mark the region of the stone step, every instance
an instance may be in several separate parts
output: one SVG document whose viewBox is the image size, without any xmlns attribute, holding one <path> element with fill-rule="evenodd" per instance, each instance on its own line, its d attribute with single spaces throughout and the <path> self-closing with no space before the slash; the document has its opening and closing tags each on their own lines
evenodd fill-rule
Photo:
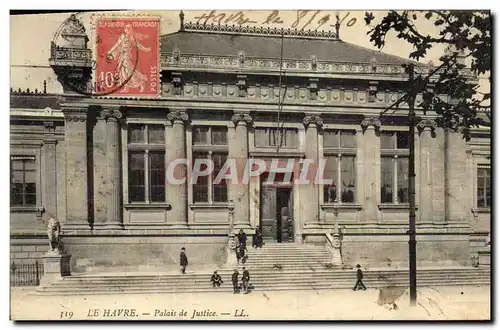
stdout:
<svg viewBox="0 0 500 330">
<path fill-rule="evenodd" d="M 203 286 L 210 287 L 211 283 L 208 278 L 203 280 L 196 281 L 184 280 L 186 281 L 165 282 L 144 282 L 140 281 L 134 282 L 100 282 L 60 283 L 54 283 L 51 288 L 66 288 L 74 290 L 102 287 L 105 288 L 126 288 L 130 287 L 151 288 L 184 288 L 192 286 Z M 294 285 L 298 283 L 305 284 L 310 283 L 348 285 L 356 281 L 355 277 L 336 279 L 326 277 L 318 278 L 302 279 L 301 281 L 291 278 L 261 278 L 251 277 L 251 281 L 254 285 L 263 286 L 272 286 L 277 283 Z M 379 283 L 379 282 L 387 284 L 396 283 L 404 283 L 409 281 L 408 277 L 396 277 L 388 279 L 384 279 L 368 278 L 364 279 L 365 284 Z M 469 277 L 458 276 L 456 277 L 442 279 L 448 281 L 467 281 L 472 284 L 480 282 L 489 284 L 490 278 L 481 276 Z M 418 277 L 417 281 L 419 285 L 423 283 L 433 283 L 435 277 Z M 224 283 L 230 284 L 230 278 L 224 280 Z"/>
<path fill-rule="evenodd" d="M 211 273 L 165 274 L 146 274 L 135 273 L 131 274 L 74 274 L 73 276 L 65 277 L 62 281 L 71 280 L 93 280 L 97 279 L 114 280 L 150 280 L 167 279 L 165 280 L 192 278 L 206 278 L 211 276 Z M 425 275 L 430 275 L 434 276 L 438 273 L 440 276 L 465 275 L 469 274 L 476 275 L 490 275 L 490 269 L 487 267 L 483 268 L 474 268 L 448 269 L 428 269 L 418 270 L 418 276 Z M 376 276 L 408 276 L 408 270 L 400 269 L 402 270 L 364 270 L 365 277 Z M 352 269 L 324 269 L 309 273 L 310 275 L 327 274 L 334 276 L 348 276 L 355 275 L 356 271 Z M 298 274 L 294 271 L 280 270 L 273 272 L 257 269 L 253 270 L 249 269 L 252 275 L 273 275 L 277 274 L 284 275 L 295 275 L 302 276 L 305 274 Z M 222 276 L 229 276 L 233 273 L 231 269 L 217 271 Z"/>
<path fill-rule="evenodd" d="M 35 295 L 89 295 L 112 294 L 131 294 L 135 293 L 140 294 L 148 293 L 152 294 L 163 293 L 181 293 L 204 292 L 232 292 L 232 285 L 224 283 L 222 287 L 218 288 L 213 288 L 211 284 L 204 286 L 175 287 L 171 288 L 163 287 L 152 287 L 148 289 L 141 287 L 132 287 L 116 289 L 107 287 L 101 288 L 88 288 L 83 289 L 73 288 L 63 288 L 63 289 L 51 287 L 36 291 Z M 250 283 L 253 287 L 252 291 L 267 291 L 290 290 L 336 289 L 351 289 L 355 282 L 345 283 L 308 283 L 304 284 L 300 283 L 275 283 L 267 285 L 253 285 L 251 280 Z M 420 282 L 418 287 L 433 286 L 473 285 L 476 286 L 487 286 L 490 284 L 489 280 L 477 281 L 472 283 L 468 280 L 461 280 L 437 282 L 433 280 L 426 283 Z M 392 282 L 389 284 L 386 282 L 373 282 L 365 281 L 365 285 L 371 289 L 376 289 L 391 286 L 408 287 L 408 282 Z"/>
</svg>

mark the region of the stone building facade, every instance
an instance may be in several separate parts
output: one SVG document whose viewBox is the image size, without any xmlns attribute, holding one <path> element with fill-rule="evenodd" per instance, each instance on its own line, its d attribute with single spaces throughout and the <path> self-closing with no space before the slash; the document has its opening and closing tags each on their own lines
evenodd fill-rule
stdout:
<svg viewBox="0 0 500 330">
<path fill-rule="evenodd" d="M 48 249 L 44 224 L 50 215 L 57 217 L 62 225 L 64 247 L 72 256 L 72 271 L 86 271 L 112 266 L 153 266 L 171 263 L 182 246 L 186 247 L 191 263 L 225 263 L 229 233 L 243 228 L 250 235 L 259 224 L 267 241 L 325 244 L 327 233 L 340 233 L 343 263 L 384 266 L 408 264 L 408 132 L 406 103 L 380 117 L 381 112 L 401 97 L 406 79 L 402 66 L 407 60 L 343 42 L 334 35 L 316 32 L 289 33 L 283 37 L 272 30 L 185 24 L 179 32 L 161 37 L 161 68 L 162 90 L 160 99 L 121 98 L 89 96 L 65 85 L 63 94 L 11 90 L 11 256 L 15 262 L 31 262 Z M 433 113 L 425 115 L 417 109 L 416 155 L 417 255 L 419 264 L 447 263 L 457 265 L 469 265 L 478 245 L 484 245 L 490 232 L 491 180 L 489 127 L 474 128 L 472 140 L 466 142 L 460 134 L 446 132 L 435 125 Z M 201 178 L 194 184 L 167 184 L 165 178 L 167 165 L 179 158 L 213 160 L 217 174 L 226 159 L 263 159 L 266 163 L 266 172 L 244 184 L 214 183 L 214 175 Z M 272 167 L 284 167 L 287 159 L 326 159 L 325 175 L 333 184 L 294 185 L 281 182 L 283 173 L 270 183 L 266 180 Z M 50 62 L 58 75 L 68 70 L 81 81 L 89 77 L 91 52 L 83 41 L 78 47 L 53 46 Z M 416 69 L 424 72 L 430 68 L 419 65 Z M 190 166 L 185 169 L 188 178 L 192 175 Z M 85 31 L 80 27 L 80 37 L 85 39 Z M 279 54 L 283 42 L 283 59 Z"/>
</svg>

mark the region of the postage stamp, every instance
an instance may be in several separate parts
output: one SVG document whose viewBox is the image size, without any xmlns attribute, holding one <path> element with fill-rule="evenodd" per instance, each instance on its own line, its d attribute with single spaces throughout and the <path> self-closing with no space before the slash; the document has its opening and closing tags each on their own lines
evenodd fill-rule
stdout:
<svg viewBox="0 0 500 330">
<path fill-rule="evenodd" d="M 94 86 L 103 94 L 114 96 L 143 97 L 158 97 L 160 93 L 159 56 L 160 19 L 156 17 L 104 17 L 96 18 L 96 34 L 95 38 L 96 48 L 96 64 L 94 74 Z"/>
</svg>

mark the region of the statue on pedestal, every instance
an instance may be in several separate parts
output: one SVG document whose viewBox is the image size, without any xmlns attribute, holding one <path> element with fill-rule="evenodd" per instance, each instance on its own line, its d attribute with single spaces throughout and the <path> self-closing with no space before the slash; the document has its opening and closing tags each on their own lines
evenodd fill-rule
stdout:
<svg viewBox="0 0 500 330">
<path fill-rule="evenodd" d="M 49 253 L 50 252 L 60 252 L 60 233 L 61 227 L 59 221 L 53 217 L 52 218 L 51 216 L 47 222 L 47 233 L 49 241 L 50 247 Z"/>
</svg>

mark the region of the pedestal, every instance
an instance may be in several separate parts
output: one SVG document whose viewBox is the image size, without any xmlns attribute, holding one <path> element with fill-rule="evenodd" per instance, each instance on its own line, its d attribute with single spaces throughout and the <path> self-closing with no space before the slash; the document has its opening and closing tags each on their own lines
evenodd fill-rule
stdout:
<svg viewBox="0 0 500 330">
<path fill-rule="evenodd" d="M 238 261 L 236 255 L 236 253 L 235 234 L 231 233 L 229 237 L 229 240 L 228 245 L 226 248 L 227 254 L 226 263 L 226 267 L 229 268 L 234 268 L 238 266 Z"/>
<path fill-rule="evenodd" d="M 70 276 L 70 261 L 71 255 L 63 253 L 56 251 L 49 251 L 42 257 L 44 265 L 44 273 L 40 282 L 41 285 L 48 284 L 58 280 L 65 276 Z"/>
</svg>

